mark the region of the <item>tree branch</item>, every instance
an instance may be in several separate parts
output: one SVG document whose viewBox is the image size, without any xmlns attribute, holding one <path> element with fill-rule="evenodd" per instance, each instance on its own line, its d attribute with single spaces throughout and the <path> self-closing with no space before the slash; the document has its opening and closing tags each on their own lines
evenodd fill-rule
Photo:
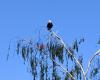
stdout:
<svg viewBox="0 0 100 80">
<path fill-rule="evenodd" d="M 90 59 L 88 63 L 87 70 L 86 68 L 85 76 L 86 76 L 88 72 L 92 62 L 96 56 L 100 56 L 100 48 L 99 51 L 98 49 Z"/>
<path fill-rule="evenodd" d="M 55 32 L 51 31 L 51 36 L 56 37 L 63 45 L 66 50 L 66 52 L 67 50 L 69 54 L 73 56 L 74 59 L 79 66 L 81 68 L 84 80 L 86 80 L 85 72 L 82 66 L 75 56 L 72 54 L 63 41 Z"/>
<path fill-rule="evenodd" d="M 65 68 L 54 60 L 50 57 L 53 62 L 57 64 L 55 65 L 57 65 L 63 69 L 66 73 L 68 73 L 71 78 L 75 80 L 75 79 L 66 68 Z"/>
</svg>

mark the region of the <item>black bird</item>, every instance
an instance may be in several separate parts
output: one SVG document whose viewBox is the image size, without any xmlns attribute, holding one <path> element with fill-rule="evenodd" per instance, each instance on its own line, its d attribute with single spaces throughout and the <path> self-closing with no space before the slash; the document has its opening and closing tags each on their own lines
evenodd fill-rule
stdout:
<svg viewBox="0 0 100 80">
<path fill-rule="evenodd" d="M 54 26 L 53 25 L 51 21 L 50 19 L 47 24 L 47 29 L 50 30 L 52 30 L 50 29 Z"/>
</svg>

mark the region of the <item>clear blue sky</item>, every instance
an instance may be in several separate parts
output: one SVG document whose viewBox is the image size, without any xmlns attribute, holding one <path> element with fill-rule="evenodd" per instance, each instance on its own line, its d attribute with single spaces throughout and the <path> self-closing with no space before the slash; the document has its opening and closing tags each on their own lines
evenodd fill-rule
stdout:
<svg viewBox="0 0 100 80">
<path fill-rule="evenodd" d="M 37 34 L 35 34 L 41 27 L 45 26 L 49 18 L 50 19 L 54 22 L 54 30 L 60 34 L 66 43 L 71 44 L 73 40 L 77 39 L 75 38 L 85 37 L 85 43 L 81 45 L 81 53 L 83 53 L 85 60 L 86 58 L 85 63 L 92 54 L 93 53 L 100 47 L 96 45 L 96 42 L 100 36 L 100 0 L 0 0 L 0 80 L 32 80 L 31 74 L 28 73 L 26 68 L 21 58 L 20 57 L 15 55 L 14 57 L 12 54 L 9 60 L 10 61 L 6 61 L 5 57 L 8 51 L 8 46 L 11 39 L 22 38 L 33 37 Z M 10 52 L 14 53 L 13 48 L 12 46 L 12 51 Z M 13 39 L 12 43 L 16 42 Z M 14 46 L 14 45 L 15 44 L 11 45 Z"/>
</svg>

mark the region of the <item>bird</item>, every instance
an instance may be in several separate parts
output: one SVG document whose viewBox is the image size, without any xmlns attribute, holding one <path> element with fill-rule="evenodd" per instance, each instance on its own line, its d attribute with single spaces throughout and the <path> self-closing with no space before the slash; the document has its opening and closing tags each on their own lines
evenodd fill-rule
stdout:
<svg viewBox="0 0 100 80">
<path fill-rule="evenodd" d="M 50 19 L 47 24 L 47 29 L 50 31 L 53 26 L 52 21 Z"/>
</svg>

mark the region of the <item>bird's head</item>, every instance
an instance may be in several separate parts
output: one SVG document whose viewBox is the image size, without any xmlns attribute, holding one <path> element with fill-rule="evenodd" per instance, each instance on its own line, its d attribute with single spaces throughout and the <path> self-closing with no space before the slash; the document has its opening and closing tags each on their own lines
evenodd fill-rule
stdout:
<svg viewBox="0 0 100 80">
<path fill-rule="evenodd" d="M 52 22 L 49 18 L 48 23 L 52 23 Z"/>
</svg>

